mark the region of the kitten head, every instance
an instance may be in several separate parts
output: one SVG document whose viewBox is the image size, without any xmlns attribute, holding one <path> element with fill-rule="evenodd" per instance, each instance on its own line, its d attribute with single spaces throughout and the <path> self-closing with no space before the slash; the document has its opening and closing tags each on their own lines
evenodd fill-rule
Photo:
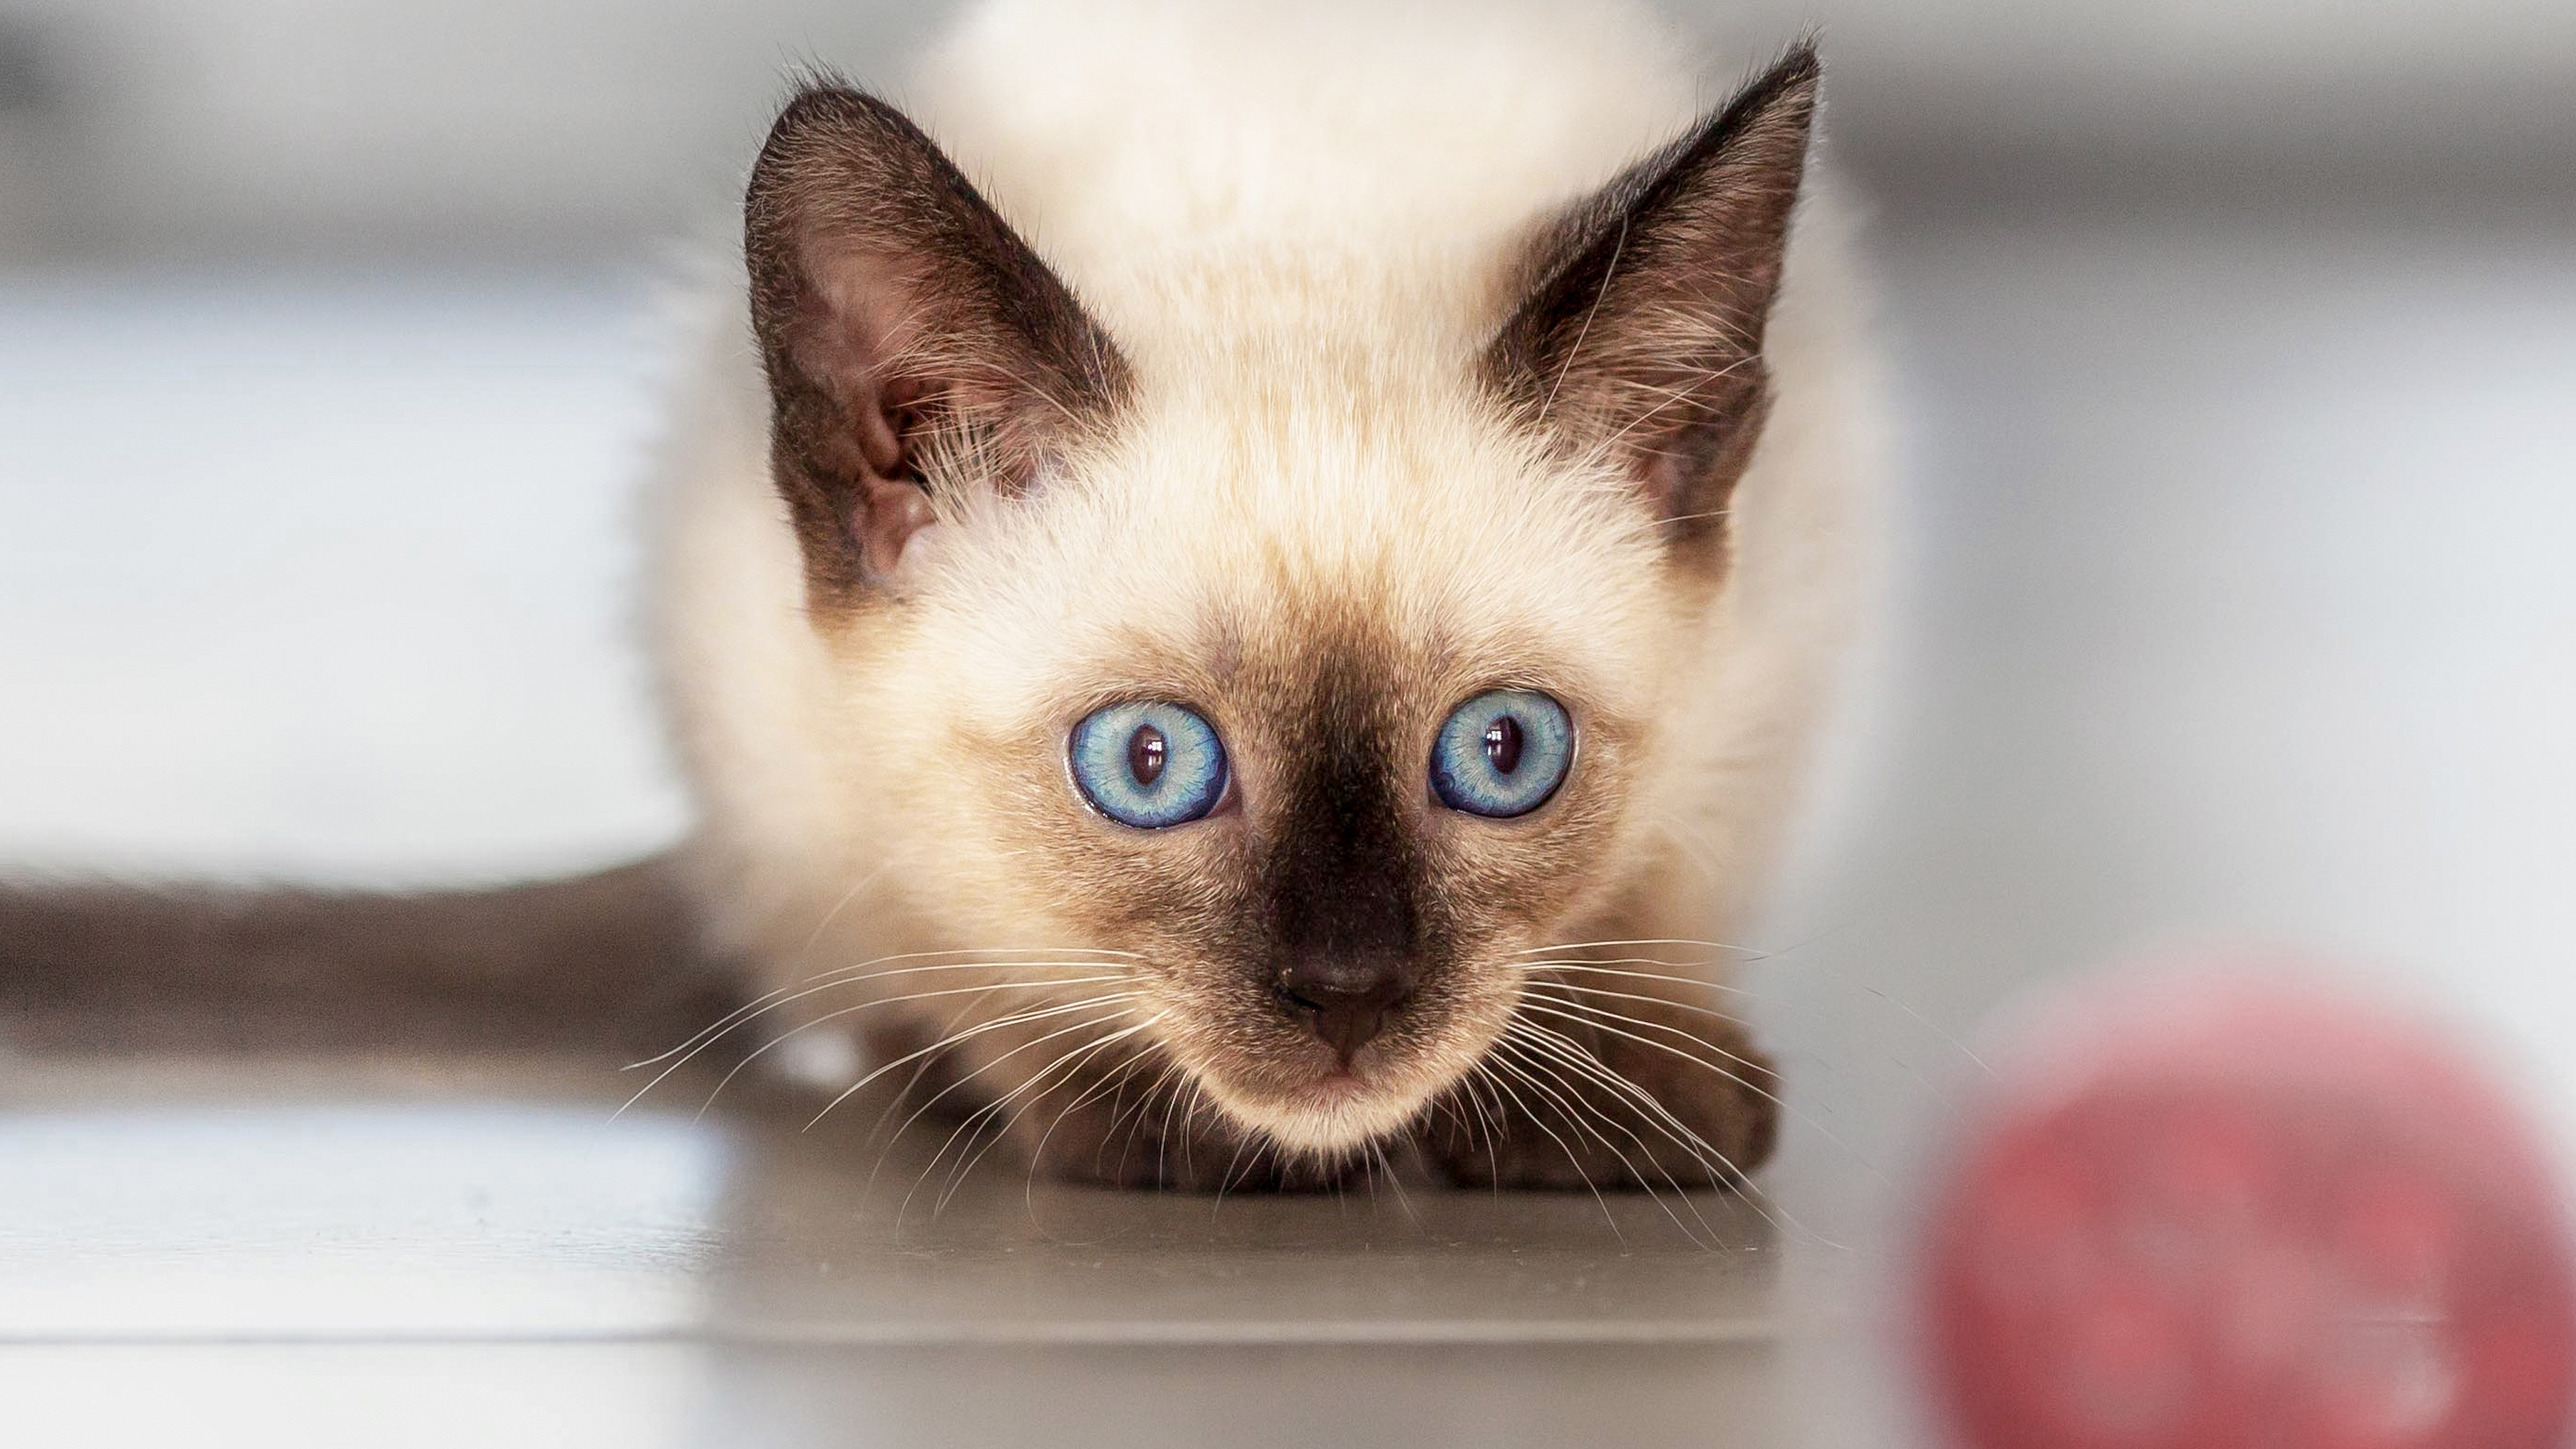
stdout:
<svg viewBox="0 0 2576 1449">
<path fill-rule="evenodd" d="M 1532 231 L 1506 262 L 1458 279 L 1456 306 L 1390 307 L 1309 258 L 1237 259 L 1226 276 L 1175 275 L 1165 325 L 1114 336 L 915 126 L 876 99 L 828 86 L 801 94 L 778 122 L 751 181 L 747 234 L 755 326 L 772 392 L 772 470 L 801 540 L 809 614 L 833 661 L 845 811 L 890 866 L 896 892 L 955 945 L 1038 940 L 1135 953 L 1129 1016 L 1238 1121 L 1291 1148 L 1343 1150 L 1405 1125 L 1488 1050 L 1517 1006 L 1527 953 L 1618 910 L 1663 859 L 1657 820 L 1693 719 L 1679 716 L 1720 615 L 1729 489 L 1746 464 L 1766 406 L 1762 340 L 1807 150 L 1817 65 L 1802 49 L 1660 152 Z"/>
</svg>

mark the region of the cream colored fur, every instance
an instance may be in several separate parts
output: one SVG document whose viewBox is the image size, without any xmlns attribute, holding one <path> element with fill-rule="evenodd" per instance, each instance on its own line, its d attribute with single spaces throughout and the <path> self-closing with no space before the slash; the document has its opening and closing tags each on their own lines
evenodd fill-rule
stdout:
<svg viewBox="0 0 2576 1449">
<path fill-rule="evenodd" d="M 821 638 L 806 618 L 797 544 L 767 473 L 766 395 L 735 297 L 668 453 L 660 502 L 655 623 L 673 720 L 703 814 L 692 863 L 718 946 L 751 962 L 766 988 L 901 952 L 1103 946 L 1014 837 L 1018 814 L 1064 808 L 1009 762 L 1051 748 L 1107 685 L 1187 673 L 1206 651 L 1294 649 L 1282 602 L 1337 601 L 1383 622 L 1431 693 L 1463 695 L 1499 672 L 1550 679 L 1626 731 L 1605 745 L 1636 770 L 1617 841 L 1557 935 L 1727 939 L 1753 904 L 1777 846 L 1847 625 L 1876 428 L 1844 242 L 1829 196 L 1805 202 L 1767 344 L 1777 400 L 1729 517 L 1734 556 L 1714 610 L 1677 616 L 1656 584 L 1654 532 L 1611 474 L 1553 465 L 1498 428 L 1464 365 L 1502 320 L 1517 243 L 1534 221 L 1665 141 L 1736 78 L 1645 15 L 1614 5 L 1230 5 L 1178 0 L 1068 4 L 1005 0 L 977 11 L 906 88 L 892 91 L 1070 284 L 1134 364 L 1137 423 L 1106 448 L 1075 454 L 1023 504 L 956 489 L 904 565 L 905 623 L 858 645 Z M 1468 1038 L 1374 1096 L 1295 1104 L 1214 1098 L 1247 1124 L 1295 1147 L 1336 1148 L 1399 1126 L 1483 1045 Z M 1125 1017 L 1197 1069 L 1217 1050 L 1179 1002 L 1147 991 Z M 1227 739 L 1241 769 L 1257 779 L 1265 746 L 1256 722 Z"/>
</svg>

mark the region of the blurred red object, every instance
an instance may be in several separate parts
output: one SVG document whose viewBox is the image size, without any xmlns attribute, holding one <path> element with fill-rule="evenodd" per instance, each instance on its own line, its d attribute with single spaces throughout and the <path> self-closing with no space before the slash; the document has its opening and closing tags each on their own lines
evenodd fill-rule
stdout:
<svg viewBox="0 0 2576 1449">
<path fill-rule="evenodd" d="M 1959 1442 L 1981 1449 L 2561 1449 L 2570 1442 L 2571 1386 L 2576 1386 L 2576 1301 L 2561 1187 L 2530 1125 L 2454 1044 L 2399 1013 L 2309 982 L 2252 972 L 2150 978 L 2078 992 L 2027 1024 L 1939 1184 L 1922 1262 L 1919 1330 L 1929 1391 Z"/>
</svg>

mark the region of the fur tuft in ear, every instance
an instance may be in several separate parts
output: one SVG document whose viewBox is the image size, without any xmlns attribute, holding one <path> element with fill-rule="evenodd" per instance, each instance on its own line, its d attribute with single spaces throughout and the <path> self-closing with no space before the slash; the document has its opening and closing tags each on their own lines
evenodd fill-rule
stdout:
<svg viewBox="0 0 2576 1449">
<path fill-rule="evenodd" d="M 914 534 L 934 520 L 933 490 L 972 483 L 1010 490 L 1025 486 L 1061 431 L 1112 408 L 1128 386 L 1126 363 L 1067 288 L 918 128 L 884 101 L 840 86 L 816 86 L 796 95 L 775 124 L 750 178 L 745 221 L 752 317 L 772 395 L 772 467 L 802 539 L 810 595 L 838 600 L 892 575 Z"/>
<path fill-rule="evenodd" d="M 1634 471 L 1643 499 L 1679 546 L 1708 551 L 1733 484 L 1748 460 L 1769 398 L 1760 348 L 1807 159 L 1820 67 L 1812 47 L 1802 45 L 1681 137 L 1566 212 L 1533 245 L 1530 288 L 1486 354 L 1487 375 L 1524 419 L 1578 452 L 1607 448 Z"/>
</svg>

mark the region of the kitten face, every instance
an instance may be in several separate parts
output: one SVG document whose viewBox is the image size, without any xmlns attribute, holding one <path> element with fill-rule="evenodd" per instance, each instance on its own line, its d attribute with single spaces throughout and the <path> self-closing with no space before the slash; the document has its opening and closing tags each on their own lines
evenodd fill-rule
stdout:
<svg viewBox="0 0 2576 1449">
<path fill-rule="evenodd" d="M 1815 65 L 1802 53 L 1589 202 L 1539 226 L 1479 345 L 1427 328 L 1417 344 L 1351 350 L 1308 318 L 1224 319 L 1130 359 L 921 134 L 883 104 L 842 90 L 812 91 L 788 109 L 754 173 L 748 230 L 755 322 L 773 391 L 773 472 L 798 526 L 814 625 L 838 662 L 846 801 L 904 863 L 910 908 L 959 945 L 1020 939 L 1133 953 L 1131 1016 L 1236 1120 L 1293 1149 L 1347 1150 L 1410 1122 L 1497 1039 L 1520 997 L 1521 958 L 1612 902 L 1653 862 L 1646 841 L 1676 696 L 1706 638 L 1726 556 L 1721 514 L 1764 411 L 1760 340 L 1804 156 Z M 1498 690 L 1540 696 L 1500 735 L 1470 727 L 1444 758 L 1458 768 L 1518 768 L 1533 740 L 1562 781 L 1473 810 L 1432 774 L 1452 714 Z M 1093 768 L 1151 785 L 1192 722 L 1187 769 L 1222 752 L 1223 791 L 1170 816 L 1107 809 Z M 1076 730 L 1101 710 L 1164 706 L 1099 750 L 1074 758 Z"/>
<path fill-rule="evenodd" d="M 865 665 L 892 700 L 939 699 L 935 721 L 879 767 L 913 777 L 906 798 L 939 801 L 935 848 L 959 930 L 1006 918 L 1032 938 L 1138 952 L 1155 1034 L 1233 1115 L 1296 1147 L 1345 1147 L 1396 1127 L 1471 1064 L 1499 1032 L 1519 989 L 1514 953 L 1543 943 L 1618 883 L 1636 847 L 1635 785 L 1653 773 L 1660 670 L 1706 590 L 1669 564 L 1650 521 L 1609 481 L 1516 447 L 1498 414 L 1449 429 L 1423 420 L 1470 416 L 1474 379 L 1459 367 L 1448 406 L 1386 409 L 1339 437 L 1252 431 L 1225 417 L 1158 408 L 1149 377 L 1120 435 L 1019 500 L 994 500 L 916 578 L 891 641 Z M 1177 703 L 1209 722 L 1225 753 L 1225 796 L 1208 816 L 1159 829 L 1120 824 L 1085 798 L 1068 760 L 1072 731 L 1097 709 L 1135 701 Z M 1459 706 L 1497 689 L 1537 691 L 1562 704 L 1573 730 L 1564 782 L 1527 814 L 1495 819 L 1444 804 L 1431 779 L 1437 736 Z M 1380 1029 L 1345 1052 L 1327 1040 L 1296 981 L 1335 968 L 1386 979 Z"/>
</svg>

